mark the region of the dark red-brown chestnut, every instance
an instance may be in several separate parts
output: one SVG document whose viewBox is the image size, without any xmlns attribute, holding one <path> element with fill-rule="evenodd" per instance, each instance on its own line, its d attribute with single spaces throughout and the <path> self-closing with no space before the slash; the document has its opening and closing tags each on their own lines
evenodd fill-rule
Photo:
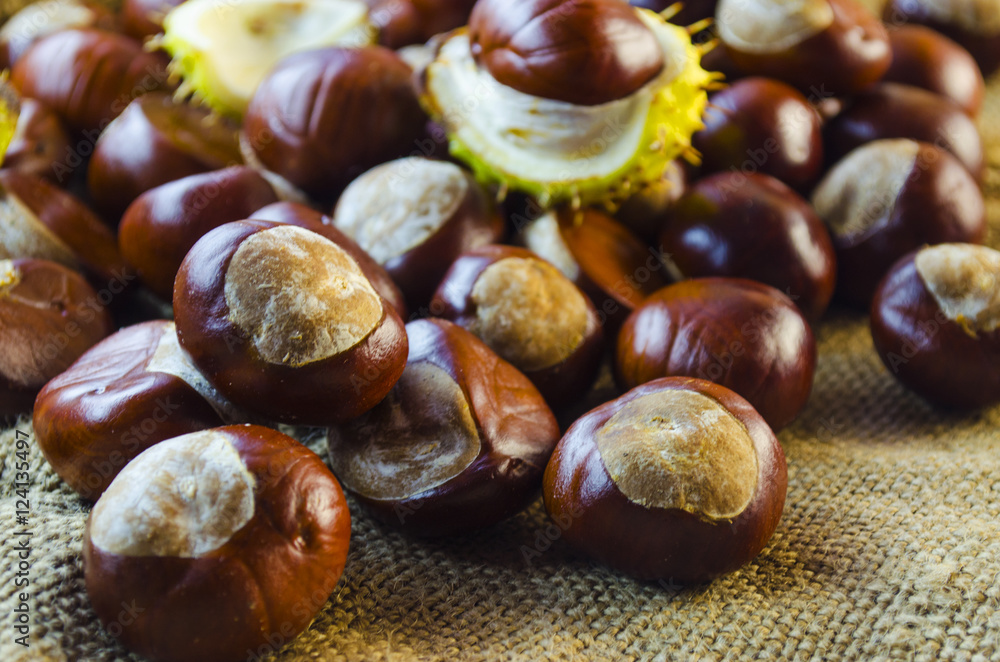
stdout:
<svg viewBox="0 0 1000 662">
<path fill-rule="evenodd" d="M 276 421 L 306 425 L 332 425 L 355 417 L 374 407 L 387 394 L 406 366 L 407 344 L 404 326 L 395 310 L 378 295 L 354 259 L 344 249 L 322 236 L 299 227 L 265 221 L 239 221 L 218 227 L 199 239 L 184 259 L 175 282 L 173 302 L 179 342 L 217 390 L 239 407 Z"/>
<path fill-rule="evenodd" d="M 137 98 L 100 134 L 88 167 L 88 191 L 97 208 L 116 224 L 125 210 L 140 194 L 154 187 L 192 175 L 242 163 L 237 129 L 224 119 L 212 116 L 207 108 L 175 102 L 169 94 L 154 92 Z"/>
<path fill-rule="evenodd" d="M 96 293 L 78 273 L 62 265 L 40 258 L 0 259 L 0 416 L 12 416 L 31 411 L 35 396 L 47 382 L 67 369 L 78 357 L 112 331 L 112 320 L 106 308 L 100 304 Z"/>
<path fill-rule="evenodd" d="M 124 0 L 121 11 L 122 32 L 140 41 L 159 34 L 163 32 L 162 22 L 167 13 L 175 7 L 181 4 L 185 0 Z"/>
<path fill-rule="evenodd" d="M 921 248 L 901 258 L 889 271 L 877 289 L 871 306 L 871 329 L 876 350 L 890 373 L 906 386 L 935 405 L 960 410 L 967 410 L 1000 403 L 1000 252 L 984 246 L 960 243 L 946 243 Z"/>
<path fill-rule="evenodd" d="M 618 337 L 615 365 L 617 379 L 627 389 L 666 376 L 684 376 L 708 380 L 729 388 L 748 400 L 773 430 L 778 431 L 792 421 L 806 404 L 811 390 L 816 364 L 816 344 L 809 324 L 790 299 L 775 288 L 750 280 L 730 278 L 698 278 L 670 285 L 651 296 L 626 320 Z"/>
<path fill-rule="evenodd" d="M 546 464 L 561 433 L 555 417 L 531 381 L 465 329 L 444 320 L 430 319 L 413 321 L 406 326 L 410 347 L 406 369 L 385 400 L 361 417 L 329 430 L 330 465 L 346 489 L 379 519 L 412 534 L 427 536 L 455 535 L 490 526 L 522 510 L 536 498 Z"/>
<path fill-rule="evenodd" d="M 37 100 L 24 98 L 20 100 L 20 110 L 13 135 L 2 160 L 3 170 L 15 170 L 22 173 L 45 178 L 60 186 L 68 186 L 74 167 L 71 163 L 71 139 L 63 123 L 55 112 Z"/>
<path fill-rule="evenodd" d="M 786 2 L 782 0 L 720 0 L 716 13 L 716 27 L 730 60 L 746 74 L 771 77 L 790 83 L 809 97 L 850 94 L 860 91 L 880 78 L 890 66 L 891 52 L 887 32 L 878 18 L 856 0 L 804 0 L 800 2 Z"/>
<path fill-rule="evenodd" d="M 580 105 L 593 106 L 625 98 L 635 92 L 655 77 L 664 67 L 663 50 L 654 34 L 638 15 L 636 10 L 620 0 L 521 0 L 513 3 L 508 0 L 478 0 L 469 19 L 470 48 L 475 61 L 498 82 L 528 95 Z"/>
<path fill-rule="evenodd" d="M 332 216 L 333 225 L 353 239 L 389 273 L 404 293 L 410 306 L 414 310 L 425 307 L 452 261 L 464 252 L 498 241 L 503 233 L 503 220 L 488 194 L 467 171 L 452 163 L 417 157 L 406 157 L 377 166 L 351 182 L 339 200 Z"/>
<path fill-rule="evenodd" d="M 666 215 L 658 247 L 678 276 L 686 278 L 717 276 L 745 278 L 771 285 L 788 295 L 811 321 L 818 320 L 826 309 L 834 292 L 836 263 L 833 245 L 828 231 L 809 203 L 779 181 L 766 175 L 725 172 L 697 181 Z"/>
<path fill-rule="evenodd" d="M 121 471 L 93 508 L 84 531 L 82 568 L 91 604 L 106 629 L 132 651 L 157 662 L 237 662 L 251 655 L 266 655 L 303 632 L 329 598 L 343 571 L 349 546 L 350 516 L 344 495 L 335 478 L 317 455 L 288 435 L 264 427 L 247 425 L 215 428 L 167 439 L 143 452 Z M 120 620 L 122 604 L 130 605 L 135 618 Z"/>
<path fill-rule="evenodd" d="M 573 424 L 558 444 L 545 472 L 543 493 L 549 517 L 561 528 L 564 539 L 589 557 L 638 578 L 668 580 L 683 584 L 703 582 L 747 564 L 763 550 L 780 522 L 787 489 L 787 470 L 783 449 L 764 420 L 746 400 L 727 388 L 700 379 L 672 377 L 653 380 L 587 413 Z"/>
<path fill-rule="evenodd" d="M 10 69 L 23 54 L 35 41 L 59 31 L 71 28 L 97 28 L 107 30 L 115 30 L 115 16 L 104 6 L 84 0 L 40 0 L 26 5 L 5 21 L 0 29 L 0 69 Z"/>
<path fill-rule="evenodd" d="M 283 59 L 259 85 L 249 105 L 244 121 L 242 139 L 263 165 L 318 200 L 331 204 L 351 180 L 376 165 L 411 152 L 417 139 L 422 137 L 427 118 L 418 102 L 410 68 L 392 51 L 379 47 L 329 48 L 296 54 Z"/>
<path fill-rule="evenodd" d="M 467 24 L 475 0 L 366 0 L 371 7 L 370 20 L 378 29 L 378 40 L 381 45 L 394 49 L 398 49 L 408 45 L 424 44 L 433 36 L 455 29 Z"/>
<path fill-rule="evenodd" d="M 655 184 L 643 188 L 633 194 L 616 210 L 614 217 L 631 230 L 643 241 L 651 245 L 657 242 L 665 214 L 688 189 L 690 177 L 687 164 L 675 159 L 668 166 L 662 179 Z"/>
<path fill-rule="evenodd" d="M 888 26 L 895 27 L 907 24 L 919 24 L 924 25 L 946 36 L 966 49 L 976 60 L 984 76 L 988 76 L 1000 66 L 1000 7 L 991 0 L 890 0 L 883 5 L 883 19 Z"/>
<path fill-rule="evenodd" d="M 451 320 L 475 334 L 502 358 L 510 362 L 530 379 L 554 409 L 575 401 L 586 392 L 596 376 L 603 352 L 603 332 L 596 310 L 585 294 L 554 266 L 527 249 L 505 246 L 491 245 L 465 253 L 454 261 L 431 300 L 430 315 Z"/>
<path fill-rule="evenodd" d="M 46 460 L 67 485 L 85 499 L 96 500 L 126 464 L 147 448 L 165 439 L 231 422 L 240 416 L 198 371 L 178 343 L 173 322 L 156 320 L 127 327 L 104 339 L 86 352 L 64 372 L 46 384 L 35 401 L 33 420 L 35 438 Z"/>
<path fill-rule="evenodd" d="M 986 221 L 984 200 L 977 183 L 952 155 L 932 145 L 904 139 L 873 141 L 854 150 L 832 168 L 813 192 L 811 204 L 830 230 L 837 257 L 837 279 L 835 297 L 844 302 L 867 309 L 877 284 L 896 260 L 926 243 L 959 242 L 981 243 L 985 236 Z"/>
</svg>

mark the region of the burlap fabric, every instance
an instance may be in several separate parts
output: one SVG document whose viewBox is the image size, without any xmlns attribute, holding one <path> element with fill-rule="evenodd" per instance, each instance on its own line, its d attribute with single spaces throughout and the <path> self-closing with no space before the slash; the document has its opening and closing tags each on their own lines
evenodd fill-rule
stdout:
<svg viewBox="0 0 1000 662">
<path fill-rule="evenodd" d="M 410 539 L 373 521 L 352 502 L 353 532 L 349 562 L 341 582 L 308 630 L 267 660 L 694 660 L 753 659 L 998 660 L 1000 650 L 1000 407 L 963 416 L 935 411 L 897 384 L 875 355 L 864 315 L 836 309 L 818 327 L 819 365 L 811 401 L 799 420 L 779 435 L 788 458 L 789 488 L 785 513 L 773 541 L 753 563 L 708 585 L 689 588 L 633 581 L 578 557 L 559 539 L 559 529 L 547 521 L 540 503 L 493 530 L 453 540 L 432 542 Z M 28 525 L 16 524 L 15 431 L 0 434 L 0 536 L 0 660 L 137 660 L 100 626 L 85 593 L 80 553 L 87 506 L 62 484 L 31 445 Z M 990 244 L 1000 245 L 1000 83 L 994 82 L 981 123 L 990 148 Z M 15 644 L 13 609 L 17 606 L 18 530 L 31 530 L 29 584 L 31 621 L 28 649 Z M 322 438 L 305 438 L 314 449 L 325 455 Z M 30 434 L 29 421 L 23 420 L 17 428 Z"/>
</svg>

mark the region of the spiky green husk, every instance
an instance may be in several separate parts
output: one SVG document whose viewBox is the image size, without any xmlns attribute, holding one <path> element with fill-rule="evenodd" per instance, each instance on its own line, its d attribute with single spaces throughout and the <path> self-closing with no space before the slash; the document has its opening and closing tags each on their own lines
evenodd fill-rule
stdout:
<svg viewBox="0 0 1000 662">
<path fill-rule="evenodd" d="M 14 136 L 20 112 L 20 99 L 7 80 L 7 75 L 5 71 L 0 77 L 0 164 L 2 164 L 6 151 Z"/>
</svg>

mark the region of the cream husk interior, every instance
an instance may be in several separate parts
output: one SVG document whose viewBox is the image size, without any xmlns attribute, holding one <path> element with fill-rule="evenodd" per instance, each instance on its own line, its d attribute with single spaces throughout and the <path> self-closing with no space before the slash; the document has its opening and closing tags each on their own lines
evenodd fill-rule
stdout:
<svg viewBox="0 0 1000 662">
<path fill-rule="evenodd" d="M 126 556 L 150 556 L 192 558 L 205 555 L 221 547 L 254 516 L 254 480 L 226 433 L 209 430 L 188 434 L 163 441 L 146 450 L 124 467 L 97 502 L 91 515 L 90 534 L 93 544 L 105 552 Z"/>
<path fill-rule="evenodd" d="M 835 13 L 827 0 L 720 0 L 716 13 L 716 23 L 720 37 L 725 44 L 747 53 L 770 53 L 785 50 L 821 32 L 833 23 Z"/>
<path fill-rule="evenodd" d="M 372 499 L 403 499 L 437 487 L 463 472 L 480 454 L 481 442 L 475 421 L 468 402 L 459 384 L 444 370 L 428 361 L 407 364 L 402 376 L 385 400 L 373 410 L 353 422 L 329 431 L 331 465 L 336 475 L 350 490 Z"/>
<path fill-rule="evenodd" d="M 710 397 L 687 390 L 666 390 L 641 396 L 629 402 L 610 418 L 595 434 L 595 443 L 608 473 L 622 494 L 635 503 L 648 508 L 680 509 L 710 520 L 728 520 L 740 515 L 754 497 L 758 481 L 758 458 L 754 443 L 745 426 L 718 402 Z"/>
<path fill-rule="evenodd" d="M 969 244 L 942 244 L 921 249 L 914 258 L 915 268 L 930 293 L 948 319 L 958 323 L 971 334 L 992 332 L 1000 326 L 1000 252 L 988 247 Z"/>
</svg>

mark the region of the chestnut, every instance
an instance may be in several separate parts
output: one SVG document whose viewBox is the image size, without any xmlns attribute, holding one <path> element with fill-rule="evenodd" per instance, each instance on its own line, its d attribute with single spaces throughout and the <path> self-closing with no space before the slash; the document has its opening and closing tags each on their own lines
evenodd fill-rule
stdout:
<svg viewBox="0 0 1000 662">
<path fill-rule="evenodd" d="M 18 59 L 12 70 L 11 81 L 23 96 L 35 98 L 52 108 L 75 131 L 80 133 L 93 145 L 100 132 L 136 98 L 148 92 L 168 88 L 165 60 L 158 55 L 144 51 L 141 45 L 124 35 L 95 29 L 67 29 L 38 40 Z"/>
<path fill-rule="evenodd" d="M 124 0 L 121 11 L 122 32 L 140 41 L 144 41 L 163 32 L 163 19 L 170 10 L 181 4 L 185 0 Z"/>
<path fill-rule="evenodd" d="M 337 203 L 332 216 L 333 225 L 353 239 L 389 273 L 404 293 L 410 306 L 415 309 L 426 305 L 451 262 L 463 252 L 498 241 L 503 233 L 503 220 L 489 196 L 470 174 L 455 164 L 418 157 L 408 157 L 377 166 L 351 182 Z"/>
<path fill-rule="evenodd" d="M 921 25 L 905 25 L 892 29 L 889 33 L 893 56 L 891 65 L 882 81 L 901 83 L 921 88 L 950 99 L 972 117 L 977 115 L 982 104 L 985 83 L 982 74 L 972 56 L 958 44 L 936 31 Z"/>
<path fill-rule="evenodd" d="M 764 549 L 780 522 L 787 489 L 786 459 L 780 444 L 762 417 L 746 400 L 727 388 L 700 379 L 671 377 L 654 380 L 594 409 L 576 421 L 559 442 L 545 471 L 543 495 L 549 516 L 560 525 L 566 541 L 589 557 L 640 579 L 665 579 L 685 584 L 707 581 L 748 563 Z"/>
<path fill-rule="evenodd" d="M 963 2 L 952 0 L 889 0 L 883 7 L 883 19 L 889 26 L 897 26 L 909 23 L 925 25 L 946 36 L 965 48 L 975 59 L 984 76 L 988 76 L 1000 66 L 1000 8 L 991 0 L 970 0 Z"/>
<path fill-rule="evenodd" d="M 287 201 L 281 201 L 264 206 L 248 216 L 254 220 L 271 221 L 299 226 L 317 233 L 331 240 L 345 250 L 357 263 L 376 291 L 395 308 L 401 319 L 405 319 L 410 315 L 402 292 L 392 279 L 388 272 L 351 238 L 335 227 L 329 217 L 303 204 Z"/>
<path fill-rule="evenodd" d="M 333 241 L 303 228 L 265 221 L 239 221 L 218 227 L 199 239 L 184 259 L 175 282 L 173 305 L 180 343 L 210 382 L 235 405 L 277 421 L 307 425 L 332 425 L 360 415 L 382 400 L 402 373 L 406 361 L 407 341 L 403 324 L 395 310 L 378 295 L 353 258 Z"/>
<path fill-rule="evenodd" d="M 837 257 L 838 272 L 835 296 L 846 303 L 867 308 L 878 283 L 897 259 L 926 243 L 959 242 L 981 243 L 985 236 L 986 221 L 984 200 L 977 183 L 953 155 L 932 145 L 905 139 L 873 141 L 854 150 L 832 168 L 814 191 L 811 204 L 830 230 Z"/>
<path fill-rule="evenodd" d="M 669 164 L 660 181 L 642 188 L 629 197 L 614 213 L 615 218 L 648 244 L 656 243 L 662 224 L 664 215 L 686 191 L 690 184 L 689 168 L 679 160 L 674 160 Z"/>
<path fill-rule="evenodd" d="M 393 49 L 399 49 L 405 46 L 426 43 L 432 36 L 465 26 L 476 0 L 366 0 L 371 7 L 370 19 L 378 29 L 378 39 L 380 44 Z"/>
<path fill-rule="evenodd" d="M 649 9 L 657 13 L 668 11 L 669 21 L 678 25 L 688 26 L 704 20 L 714 16 L 718 0 L 692 0 L 684 3 L 681 7 L 673 0 L 628 0 L 632 6 Z"/>
<path fill-rule="evenodd" d="M 411 152 L 416 141 L 422 137 L 427 118 L 419 104 L 410 69 L 395 53 L 380 47 L 328 48 L 291 55 L 276 65 L 256 89 L 246 113 L 243 129 L 243 140 L 263 165 L 318 200 L 332 203 L 351 180 L 376 165 Z"/>
<path fill-rule="evenodd" d="M 72 169 L 65 161 L 71 149 L 70 137 L 63 123 L 55 112 L 37 100 L 26 98 L 20 100 L 20 109 L 14 133 L 2 160 L 3 170 L 16 170 L 23 173 L 45 178 L 58 185 L 66 184 Z"/>
<path fill-rule="evenodd" d="M 695 183 L 666 216 L 658 247 L 677 275 L 686 278 L 716 276 L 746 278 L 770 285 L 787 294 L 810 320 L 817 321 L 826 309 L 834 292 L 836 264 L 833 244 L 828 231 L 809 203 L 779 181 L 766 175 L 729 172 L 714 175 Z"/>
<path fill-rule="evenodd" d="M 693 135 L 692 144 L 702 155 L 702 174 L 734 169 L 768 174 L 798 190 L 806 190 L 820 174 L 823 163 L 823 147 L 820 116 L 801 93 L 780 81 L 758 77 L 750 77 L 735 82 L 727 88 L 712 95 L 703 117 L 705 128 Z"/>
<path fill-rule="evenodd" d="M 523 374 L 498 356 L 473 334 L 445 320 L 425 319 L 409 323 L 406 328 L 410 344 L 407 365 L 396 385 L 379 405 L 355 420 L 329 429 L 330 464 L 345 488 L 379 519 L 412 534 L 427 536 L 454 535 L 488 527 L 524 509 L 536 499 L 546 464 L 560 435 L 558 423 L 542 396 Z"/>
<path fill-rule="evenodd" d="M 80 275 L 65 266 L 46 260 L 30 258 L 0 259 L 0 416 L 12 416 L 31 411 L 35 396 L 48 381 L 65 370 L 88 349 L 112 331 L 112 320 L 105 307 L 101 305 L 95 292 Z"/>
<path fill-rule="evenodd" d="M 890 65 L 891 53 L 887 32 L 878 18 L 856 0 L 804 0 L 800 2 L 786 2 L 782 0 L 720 0 L 716 14 L 716 24 L 720 38 L 732 62 L 746 74 L 765 76 L 782 80 L 811 95 L 819 89 L 837 95 L 856 93 L 880 79 Z"/>
<path fill-rule="evenodd" d="M 469 21 L 470 46 L 473 59 L 499 83 L 528 95 L 579 105 L 595 106 L 625 98 L 653 79 L 664 68 L 664 55 L 655 35 L 630 6 L 620 0 L 522 0 L 513 4 L 507 0 L 479 0 L 474 6 Z"/>
<path fill-rule="evenodd" d="M 855 96 L 844 110 L 826 124 L 824 131 L 825 146 L 828 162 L 834 163 L 856 147 L 878 139 L 907 138 L 932 144 L 951 152 L 978 181 L 984 171 L 984 151 L 981 137 L 974 122 L 962 109 L 949 99 L 916 87 L 894 83 L 881 83 Z"/>
<path fill-rule="evenodd" d="M 243 417 L 201 375 L 178 343 L 173 321 L 155 320 L 127 327 L 108 337 L 89 349 L 64 372 L 47 383 L 35 400 L 33 419 L 35 437 L 45 458 L 65 483 L 85 499 L 96 500 L 125 465 L 145 449 L 163 440 L 191 432 L 216 427 Z"/>
<path fill-rule="evenodd" d="M 530 379 L 554 409 L 573 402 L 586 392 L 595 379 L 603 352 L 603 332 L 596 309 L 583 292 L 550 263 L 526 249 L 507 246 L 491 245 L 467 252 L 454 261 L 435 293 L 430 305 L 430 315 L 451 320 L 475 334 L 502 358 L 510 362 Z"/>
<path fill-rule="evenodd" d="M 602 324 L 607 323 L 614 330 L 644 298 L 666 285 L 667 281 L 661 256 L 657 251 L 648 247 L 625 227 L 603 212 L 589 208 L 578 211 L 563 207 L 539 218 L 524 228 L 522 235 L 523 243 L 527 248 L 550 262 L 587 294 L 597 310 Z"/>
<path fill-rule="evenodd" d="M 81 269 L 95 286 L 102 288 L 113 282 L 128 282 L 134 279 L 118 250 L 114 234 L 87 206 L 72 194 L 57 187 L 44 179 L 14 170 L 1 170 L 0 175 L 0 207 L 4 212 L 4 222 L 0 227 L 0 258 L 37 257 L 55 261 L 75 269 Z"/>
<path fill-rule="evenodd" d="M 226 223 L 245 219 L 262 206 L 276 202 L 278 198 L 272 186 L 256 171 L 246 166 L 236 166 L 219 170 L 190 176 L 155 187 L 143 193 L 127 209 L 119 226 L 118 239 L 120 251 L 142 281 L 154 294 L 169 302 L 172 298 L 175 277 L 185 256 L 196 241 L 213 229 Z"/>
<path fill-rule="evenodd" d="M 808 322 L 787 296 L 773 287 L 750 280 L 731 278 L 697 278 L 670 285 L 651 296 L 628 317 L 619 333 L 615 358 L 616 375 L 622 387 L 631 388 L 664 376 L 684 376 L 709 380 L 733 390 L 749 402 L 775 432 L 789 424 L 805 406 L 812 386 L 816 362 L 816 344 Z"/>
<path fill-rule="evenodd" d="M 105 6 L 83 0 L 41 0 L 24 6 L 5 21 L 0 29 L 0 69 L 10 69 L 31 44 L 43 37 L 68 28 L 98 28 L 108 30 L 115 30 L 115 19 Z"/>
<path fill-rule="evenodd" d="M 988 406 L 1000 401 L 1000 252 L 984 246 L 962 243 L 945 243 L 921 248 L 901 258 L 889 271 L 876 289 L 871 308 L 871 328 L 875 347 L 884 364 L 899 381 L 934 405 L 961 410 Z"/>
<path fill-rule="evenodd" d="M 159 662 L 234 662 L 281 647 L 305 629 L 329 598 L 344 569 L 350 538 L 350 514 L 340 485 L 319 457 L 293 438 L 262 426 L 223 426 L 168 439 L 144 451 L 121 471 L 97 502 L 87 520 L 83 542 L 84 579 L 91 604 L 106 629 L 131 650 Z M 132 605 L 136 618 L 125 626 L 118 620 L 122 604 Z"/>
<path fill-rule="evenodd" d="M 237 129 L 224 119 L 211 116 L 208 109 L 174 101 L 168 93 L 152 92 L 136 99 L 102 132 L 96 144 L 88 168 L 88 191 L 97 208 L 116 225 L 127 207 L 142 193 L 157 186 L 188 176 L 242 163 Z"/>
</svg>

